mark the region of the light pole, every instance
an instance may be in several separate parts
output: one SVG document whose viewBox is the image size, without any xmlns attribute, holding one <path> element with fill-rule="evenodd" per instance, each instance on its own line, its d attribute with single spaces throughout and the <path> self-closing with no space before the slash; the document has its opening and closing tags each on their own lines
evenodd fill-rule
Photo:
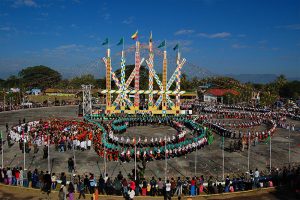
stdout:
<svg viewBox="0 0 300 200">
<path fill-rule="evenodd" d="M 250 153 L 251 139 L 251 132 L 248 132 L 248 173 L 250 170 Z"/>
<path fill-rule="evenodd" d="M 270 150 L 269 154 L 270 158 L 269 163 L 270 167 L 269 171 L 270 169 L 270 173 L 271 173 L 272 163 L 271 159 L 272 159 L 271 155 L 272 157 L 272 142 L 271 133 L 269 132 L 270 141 L 270 145 L 269 152 Z"/>
<path fill-rule="evenodd" d="M 26 151 L 25 146 L 25 137 L 24 128 L 23 130 L 23 160 L 24 162 L 23 163 L 24 167 L 23 165 L 24 172 L 26 170 L 25 165 L 26 167 L 26 154 L 25 149 Z"/>
<path fill-rule="evenodd" d="M 74 136 L 73 137 L 72 144 L 73 148 L 73 152 L 74 166 L 74 171 L 75 173 L 76 166 L 76 162 L 75 151 L 75 147 L 74 142 L 75 134 L 73 133 Z M 77 142 L 75 139 L 76 143 L 77 143 Z"/>
<path fill-rule="evenodd" d="M 48 165 L 48 171 L 51 175 L 50 170 L 51 172 L 50 161 L 50 136 L 49 131 L 50 121 L 48 121 L 48 124 L 45 124 L 45 128 L 47 133 L 47 149 L 48 157 L 47 155 Z"/>
<path fill-rule="evenodd" d="M 137 160 L 136 155 L 136 144 L 134 144 L 135 151 L 134 149 L 135 155 L 135 161 L 134 165 L 135 171 L 135 182 L 137 178 L 137 163 L 136 158 Z"/>
<path fill-rule="evenodd" d="M 3 137 L 3 132 L 2 131 L 0 132 L 1 136 L 0 134 L 1 138 L 1 146 L 2 144 L 1 148 L 2 146 L 1 151 L 1 163 L 2 165 L 1 166 L 3 170 L 4 166 L 4 144 L 3 140 L 4 142 Z"/>
<path fill-rule="evenodd" d="M 195 172 L 194 173 L 196 178 L 197 168 L 197 147 L 196 145 L 195 156 Z"/>
<path fill-rule="evenodd" d="M 167 148 L 167 140 L 165 135 L 165 184 L 167 180 L 167 156 L 166 152 Z"/>
<path fill-rule="evenodd" d="M 224 139 L 224 134 L 226 133 L 223 133 L 222 142 L 222 160 L 223 158 L 222 163 L 222 176 L 223 180 L 225 180 L 224 171 L 225 171 L 224 168 L 225 161 L 224 156 L 224 144 L 225 140 Z"/>
<path fill-rule="evenodd" d="M 288 156 L 289 166 L 290 164 L 290 156 L 291 150 L 290 152 L 290 147 L 291 139 L 290 141 L 291 133 L 291 125 L 290 123 L 288 127 L 289 131 L 289 143 L 288 152 Z"/>
<path fill-rule="evenodd" d="M 105 143 L 104 145 L 104 177 L 106 177 L 106 172 L 107 174 L 106 167 L 106 152 Z"/>
</svg>

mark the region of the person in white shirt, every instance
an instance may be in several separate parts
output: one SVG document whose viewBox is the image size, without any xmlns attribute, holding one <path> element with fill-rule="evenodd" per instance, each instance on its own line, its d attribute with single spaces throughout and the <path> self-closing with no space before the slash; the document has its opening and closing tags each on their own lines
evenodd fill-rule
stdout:
<svg viewBox="0 0 300 200">
<path fill-rule="evenodd" d="M 23 186 L 24 173 L 22 169 L 22 167 L 20 167 L 20 171 L 19 184 L 21 186 Z"/>
<path fill-rule="evenodd" d="M 81 143 L 80 140 L 77 140 L 77 145 L 76 143 L 77 150 L 80 150 Z"/>
<path fill-rule="evenodd" d="M 106 174 L 104 178 L 105 184 L 107 182 L 108 178 L 108 174 Z"/>
<path fill-rule="evenodd" d="M 53 174 L 52 172 L 51 182 L 53 183 L 51 184 L 53 191 L 56 187 L 57 183 L 57 177 L 54 172 Z"/>
<path fill-rule="evenodd" d="M 73 141 L 73 145 L 72 143 L 74 149 L 76 149 L 77 141 L 77 139 L 74 139 Z"/>
<path fill-rule="evenodd" d="M 135 196 L 135 191 L 130 188 L 132 187 L 129 187 L 128 196 L 129 194 L 129 199 L 132 200 L 133 200 L 133 199 Z"/>
<path fill-rule="evenodd" d="M 9 167 L 6 173 L 6 174 L 8 178 L 8 182 L 10 186 L 12 183 L 12 172 L 10 168 Z"/>
<path fill-rule="evenodd" d="M 91 140 L 88 140 L 87 143 L 87 149 L 90 150 L 91 148 L 92 143 Z"/>
<path fill-rule="evenodd" d="M 168 179 L 165 185 L 165 189 L 166 191 L 165 195 L 165 199 L 171 200 L 171 184 L 169 180 Z"/>
<path fill-rule="evenodd" d="M 85 147 L 85 145 L 84 141 L 81 141 L 80 145 L 81 149 L 81 151 L 84 151 Z"/>
<path fill-rule="evenodd" d="M 255 187 L 258 187 L 259 178 L 260 174 L 257 168 L 256 169 L 254 173 L 254 181 Z"/>
</svg>

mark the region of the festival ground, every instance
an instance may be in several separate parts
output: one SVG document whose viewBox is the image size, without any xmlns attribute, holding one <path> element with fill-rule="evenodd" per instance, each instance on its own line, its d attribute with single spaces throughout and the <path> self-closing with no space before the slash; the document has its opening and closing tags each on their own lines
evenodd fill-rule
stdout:
<svg viewBox="0 0 300 200">
<path fill-rule="evenodd" d="M 215 134 L 215 140 L 212 145 L 207 146 L 202 149 L 187 155 L 188 156 L 168 160 L 168 168 L 167 173 L 169 177 L 188 176 L 195 176 L 195 160 L 197 160 L 196 172 L 197 177 L 204 174 L 206 176 L 211 175 L 220 180 L 222 176 L 222 163 L 221 138 Z M 66 107 L 55 107 L 34 109 L 0 113 L 0 122 L 1 130 L 5 132 L 5 123 L 8 122 L 10 126 L 17 123 L 24 118 L 28 121 L 37 120 L 41 118 L 46 119 L 55 117 L 58 118 L 78 119 L 76 111 L 78 107 L 72 106 Z M 93 149 L 86 151 L 76 151 L 76 163 L 77 173 L 81 175 L 85 173 L 94 172 L 97 176 L 104 171 L 104 160 L 98 157 Z M 281 128 L 277 128 L 275 134 L 272 138 L 272 166 L 279 167 L 288 163 L 288 131 Z M 233 173 L 243 173 L 247 171 L 247 150 L 244 152 L 235 152 L 231 153 L 225 150 L 225 175 Z M 258 168 L 261 171 L 266 171 L 269 164 L 269 145 L 262 143 L 257 146 L 251 147 L 250 160 L 250 169 Z M 150 137 L 154 136 L 163 136 L 166 134 L 171 134 L 176 131 L 169 127 L 147 126 L 149 127 L 138 127 L 131 128 L 124 134 L 132 136 L 138 132 L 138 135 Z M 53 146 L 51 146 L 50 153 L 52 164 L 52 171 L 58 173 L 63 172 L 67 172 L 67 159 L 73 156 L 73 151 L 68 151 L 63 153 L 55 151 Z M 4 157 L 4 166 L 23 166 L 23 155 L 19 149 L 19 145 L 16 144 L 9 148 L 5 144 Z M 42 160 L 42 147 L 34 157 L 33 151 L 26 155 L 26 169 L 33 170 L 36 168 L 47 171 L 47 160 Z M 127 163 L 113 162 L 107 162 L 107 171 L 110 176 L 116 176 L 120 170 L 124 175 L 130 173 L 134 166 L 134 162 Z M 146 177 L 152 177 L 152 176 L 164 178 L 165 160 L 148 162 L 146 170 Z M 291 162 L 300 162 L 300 133 L 296 131 L 291 133 Z M 225 149 L 229 147 L 230 139 L 225 139 Z M 296 128 L 300 126 L 300 121 L 292 121 L 296 124 Z M 195 153 L 198 156 L 195 159 Z"/>
</svg>

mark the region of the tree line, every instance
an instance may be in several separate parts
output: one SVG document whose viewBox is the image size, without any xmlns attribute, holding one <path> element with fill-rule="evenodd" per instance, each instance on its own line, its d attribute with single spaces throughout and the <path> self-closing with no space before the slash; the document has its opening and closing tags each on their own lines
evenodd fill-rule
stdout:
<svg viewBox="0 0 300 200">
<path fill-rule="evenodd" d="M 241 102 L 243 101 L 248 102 L 251 98 L 254 92 L 260 92 L 261 105 L 270 105 L 281 98 L 298 100 L 300 93 L 300 81 L 289 81 L 281 74 L 276 80 L 268 84 L 242 83 L 232 78 L 226 77 L 208 77 L 203 79 L 199 79 L 195 77 L 189 78 L 184 72 L 181 76 L 181 90 L 192 91 L 196 90 L 200 93 L 206 91 L 199 88 L 214 88 L 233 89 L 239 92 L 241 94 L 236 96 L 230 94 L 226 95 L 224 100 L 230 103 Z M 11 88 L 20 88 L 22 92 L 35 88 L 38 88 L 44 90 L 48 88 L 71 89 L 80 89 L 82 84 L 92 84 L 96 88 L 106 89 L 106 79 L 104 78 L 97 79 L 91 74 L 86 74 L 67 79 L 62 78 L 62 75 L 57 71 L 46 66 L 41 65 L 26 68 L 21 70 L 17 75 L 13 75 L 4 80 L 0 78 L 0 87 L 1 91 Z M 140 88 L 147 91 L 149 82 L 149 72 L 146 66 L 141 66 L 140 71 Z M 125 81 L 129 77 L 134 68 L 134 65 L 127 65 L 125 72 Z M 115 71 L 116 76 L 120 79 L 121 73 L 121 68 Z M 154 81 L 154 89 L 158 90 L 159 88 L 155 80 Z M 112 88 L 118 90 L 118 89 L 113 80 L 112 83 Z M 129 88 L 134 88 L 134 81 L 132 81 Z M 171 87 L 172 91 L 175 87 L 175 81 Z M 159 78 L 162 79 L 162 74 L 158 74 Z"/>
</svg>

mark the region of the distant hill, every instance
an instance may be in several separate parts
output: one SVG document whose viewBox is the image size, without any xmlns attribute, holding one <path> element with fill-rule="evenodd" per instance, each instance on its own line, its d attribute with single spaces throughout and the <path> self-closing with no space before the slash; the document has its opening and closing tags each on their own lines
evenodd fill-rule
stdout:
<svg viewBox="0 0 300 200">
<path fill-rule="evenodd" d="M 224 76 L 227 76 L 233 78 L 240 81 L 240 82 L 247 83 L 245 82 L 258 83 L 263 83 L 261 84 L 269 83 L 275 80 L 278 76 L 279 75 L 273 74 L 228 74 Z M 287 77 L 288 80 L 300 80 L 300 77 Z"/>
</svg>

